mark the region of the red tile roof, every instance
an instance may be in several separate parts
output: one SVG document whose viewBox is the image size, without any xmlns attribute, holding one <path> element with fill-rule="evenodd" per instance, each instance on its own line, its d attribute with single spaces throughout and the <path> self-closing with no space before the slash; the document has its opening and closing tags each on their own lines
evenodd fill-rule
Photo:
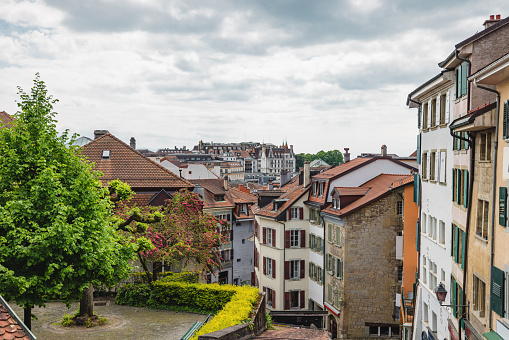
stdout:
<svg viewBox="0 0 509 340">
<path fill-rule="evenodd" d="M 35 340 L 36 338 L 26 327 L 23 323 L 12 310 L 5 300 L 0 296 L 0 339 L 5 340 L 17 339 L 20 340 Z"/>
<path fill-rule="evenodd" d="M 277 218 L 282 214 L 290 207 L 301 197 L 308 192 L 311 186 L 303 187 L 303 185 L 299 185 L 299 176 L 296 176 L 283 186 L 276 191 L 279 192 L 283 192 L 282 194 L 276 197 L 280 200 L 286 200 L 284 204 L 275 211 L 273 208 L 273 204 L 269 204 L 261 208 L 257 205 L 253 206 L 253 212 L 257 215 L 273 218 Z M 271 191 L 267 190 L 262 192 L 268 193 Z"/>
<path fill-rule="evenodd" d="M 219 208 L 225 208 L 232 209 L 236 206 L 233 199 L 224 188 L 224 179 L 191 179 L 191 183 L 203 188 L 203 195 L 202 199 L 204 203 L 204 209 Z M 215 198 L 216 195 L 224 195 L 224 201 L 216 201 Z"/>
<path fill-rule="evenodd" d="M 353 196 L 361 195 L 365 195 L 369 190 L 369 188 L 361 187 L 337 187 L 333 188 L 338 192 L 339 195 L 355 195 Z"/>
<path fill-rule="evenodd" d="M 114 136 L 109 133 L 107 133 L 82 147 L 81 154 L 88 158 L 88 162 L 95 162 L 95 169 L 100 171 L 104 174 L 101 178 L 103 185 L 107 185 L 107 182 L 117 179 L 127 183 L 136 191 L 136 188 L 148 188 L 159 189 L 163 188 L 169 191 L 175 191 L 184 188 L 193 188 L 192 184 L 186 180 L 179 177 L 164 167 L 150 160 L 137 151 Z M 110 155 L 109 159 L 102 159 L 103 150 L 110 150 Z"/>
<path fill-rule="evenodd" d="M 0 123 L 0 128 L 3 128 L 4 126 L 8 126 L 10 123 L 14 121 L 14 118 L 10 115 L 8 114 L 4 111 L 0 111 L 0 119 L 1 125 Z"/>
<path fill-rule="evenodd" d="M 344 207 L 339 210 L 332 208 L 330 205 L 322 211 L 325 213 L 342 217 L 352 213 L 365 206 L 379 199 L 389 193 L 394 189 L 393 184 L 397 183 L 402 186 L 403 184 L 398 183 L 409 183 L 409 181 L 413 181 L 413 175 L 381 174 L 357 188 L 369 189 L 366 194 L 355 201 Z"/>
</svg>

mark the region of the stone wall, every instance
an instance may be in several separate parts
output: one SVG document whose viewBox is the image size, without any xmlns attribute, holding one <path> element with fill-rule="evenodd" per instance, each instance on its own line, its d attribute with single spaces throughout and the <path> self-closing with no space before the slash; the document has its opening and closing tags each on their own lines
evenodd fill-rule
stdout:
<svg viewBox="0 0 509 340">
<path fill-rule="evenodd" d="M 348 338 L 364 338 L 369 336 L 369 327 L 365 324 L 398 325 L 399 321 L 394 319 L 396 293 L 400 293 L 400 284 L 398 280 L 397 269 L 402 261 L 396 259 L 396 236 L 403 230 L 402 217 L 396 215 L 397 200 L 401 200 L 401 193 L 393 192 L 377 201 L 346 217 L 344 237 L 344 268 L 345 302 L 342 311 L 342 321 L 339 328 L 347 332 Z"/>
</svg>

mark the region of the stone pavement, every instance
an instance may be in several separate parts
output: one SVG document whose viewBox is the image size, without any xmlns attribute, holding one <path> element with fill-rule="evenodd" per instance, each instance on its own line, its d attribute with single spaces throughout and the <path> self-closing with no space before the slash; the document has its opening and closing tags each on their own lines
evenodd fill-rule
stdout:
<svg viewBox="0 0 509 340">
<path fill-rule="evenodd" d="M 266 330 L 263 334 L 253 339 L 262 339 L 267 340 L 271 339 L 276 340 L 294 340 L 299 339 L 322 340 L 328 340 L 329 338 L 325 330 L 314 329 L 304 328 L 300 328 L 293 326 L 283 326 L 275 325 L 276 330 Z"/>
</svg>

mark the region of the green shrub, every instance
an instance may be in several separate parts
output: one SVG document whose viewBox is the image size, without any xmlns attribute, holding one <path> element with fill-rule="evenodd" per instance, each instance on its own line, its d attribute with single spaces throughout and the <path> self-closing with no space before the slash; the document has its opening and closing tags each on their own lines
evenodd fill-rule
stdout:
<svg viewBox="0 0 509 340">
<path fill-rule="evenodd" d="M 215 317 L 206 324 L 193 336 L 192 340 L 198 339 L 198 336 L 219 330 L 250 321 L 250 316 L 253 306 L 257 300 L 258 296 L 258 290 L 256 287 L 246 286 L 241 287 L 236 287 L 236 294 L 231 299 Z"/>
<path fill-rule="evenodd" d="M 186 272 L 176 273 L 170 272 L 158 273 L 158 280 L 164 281 L 166 282 L 175 281 L 191 283 L 198 283 L 198 279 L 199 275 L 195 272 L 185 271 Z M 148 283 L 148 280 L 146 280 L 146 276 L 147 276 L 145 272 L 141 272 L 139 273 L 132 273 L 131 275 L 133 278 L 134 283 Z"/>
<path fill-rule="evenodd" d="M 115 298 L 115 303 L 122 305 L 136 306 L 139 307 L 145 306 L 150 297 L 151 291 L 150 285 L 146 284 L 133 284 L 129 283 L 119 288 L 117 294 Z"/>
</svg>

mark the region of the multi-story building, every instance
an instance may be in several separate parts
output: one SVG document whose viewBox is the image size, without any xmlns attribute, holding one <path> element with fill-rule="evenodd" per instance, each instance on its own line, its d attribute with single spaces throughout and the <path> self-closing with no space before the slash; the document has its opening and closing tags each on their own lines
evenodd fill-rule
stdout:
<svg viewBox="0 0 509 340">
<path fill-rule="evenodd" d="M 251 209 L 253 205 L 257 203 L 257 196 L 229 187 L 228 192 L 233 199 L 235 206 L 233 213 L 232 232 L 232 248 L 234 252 L 233 261 L 233 284 L 238 285 L 253 285 L 255 280 L 254 277 L 254 242 L 253 238 L 254 230 L 254 215 Z"/>
<path fill-rule="evenodd" d="M 448 126 L 451 119 L 452 104 L 454 100 L 454 72 L 450 70 L 445 70 L 423 84 L 408 95 L 407 104 L 410 108 L 418 108 L 418 123 L 419 133 L 417 141 L 417 158 L 420 165 L 420 202 L 419 233 L 417 237 L 417 245 L 420 252 L 420 275 L 417 286 L 415 299 L 409 299 L 407 291 L 407 301 L 416 302 L 410 304 L 414 309 L 415 322 L 414 327 L 414 333 L 418 338 L 423 333 L 430 334 L 437 339 L 448 338 L 448 321 L 451 317 L 447 311 L 442 308 L 434 296 L 434 290 L 440 281 L 448 288 L 451 283 L 451 273 L 455 277 L 461 276 L 462 267 L 457 265 L 452 270 L 450 257 L 451 251 L 451 237 L 452 227 L 450 195 L 453 182 L 456 177 L 451 178 L 453 159 L 452 140 Z M 464 226 L 464 220 L 460 218 L 455 221 L 456 226 Z M 409 335 L 408 329 L 405 329 L 405 335 Z"/>
<path fill-rule="evenodd" d="M 309 236 L 309 226 L 307 209 L 304 209 L 304 202 L 307 198 L 307 194 L 310 188 L 309 181 L 309 162 L 308 171 L 292 179 L 277 190 L 258 190 L 258 203 L 252 208 L 255 215 L 255 273 L 256 285 L 267 294 L 267 306 L 269 310 L 305 309 L 309 298 L 308 285 L 308 257 L 307 240 Z"/>
<path fill-rule="evenodd" d="M 323 309 L 328 311 L 327 328 L 334 337 L 360 337 L 369 336 L 369 326 L 359 324 L 354 326 L 348 323 L 356 318 L 358 323 L 372 322 L 373 327 L 379 327 L 381 321 L 373 319 L 370 321 L 360 315 L 354 315 L 353 309 L 345 308 L 344 301 L 349 300 L 346 304 L 353 303 L 354 296 L 344 294 L 348 289 L 356 290 L 353 286 L 347 289 L 344 285 L 343 278 L 346 268 L 353 268 L 359 259 L 349 258 L 355 254 L 347 251 L 356 242 L 345 244 L 354 233 L 350 233 L 344 237 L 340 236 L 354 224 L 345 227 L 345 216 L 338 214 L 338 207 L 346 207 L 361 196 L 365 196 L 369 191 L 374 192 L 367 188 L 357 188 L 384 174 L 408 176 L 418 169 L 386 155 L 387 148 L 383 148 L 382 156 L 358 158 L 351 160 L 347 157 L 345 163 L 313 176 L 311 190 L 305 203 L 309 211 L 309 228 L 311 241 L 309 255 L 309 265 L 312 269 L 309 282 L 309 309 Z M 394 313 L 397 299 L 395 294 L 400 292 L 393 291 L 392 296 L 387 300 L 391 303 L 390 316 Z M 396 248 L 396 233 L 389 239 L 380 242 L 384 244 L 392 243 Z M 392 256 L 386 264 L 394 270 L 397 266 L 392 266 L 396 256 Z M 382 292 L 386 287 L 381 285 L 377 288 L 373 286 L 374 291 L 379 288 L 381 296 L 392 291 Z M 391 325 L 396 333 L 400 325 L 392 319 Z M 397 282 L 397 271 L 394 276 L 390 276 L 389 280 Z M 336 198 L 342 195 L 343 204 Z M 347 281 L 351 286 L 354 281 Z M 384 228 L 377 225 L 375 229 Z M 356 203 L 363 202 L 364 198 Z M 401 258 L 398 263 L 401 267 Z M 322 267 L 326 272 L 321 272 Z M 391 256 L 388 252 L 385 256 Z M 348 280 L 354 276 L 349 276 Z M 373 325 L 378 322 L 377 326 Z"/>
<path fill-rule="evenodd" d="M 490 250 L 493 254 L 491 258 L 491 285 L 485 285 L 486 293 L 492 288 L 489 298 L 490 302 L 486 311 L 490 328 L 493 332 L 483 335 L 487 338 L 509 339 L 509 252 L 506 247 L 509 242 L 509 233 L 507 209 L 507 195 L 509 184 L 509 76 L 509 54 L 505 54 L 497 60 L 474 73 L 469 79 L 478 87 L 489 87 L 497 91 L 500 96 L 496 102 L 494 116 L 498 123 L 495 124 L 497 147 L 494 151 L 492 160 L 496 169 L 496 175 L 492 183 L 495 195 L 493 209 L 498 209 L 498 214 L 492 215 L 493 220 L 489 226 Z M 475 294 L 476 299 L 480 299 L 480 294 Z M 479 305 L 479 300 L 473 302 Z M 476 288 L 483 288 L 477 284 Z M 492 114 L 487 112 L 484 114 Z M 495 337 L 495 333 L 499 338 Z"/>
</svg>

